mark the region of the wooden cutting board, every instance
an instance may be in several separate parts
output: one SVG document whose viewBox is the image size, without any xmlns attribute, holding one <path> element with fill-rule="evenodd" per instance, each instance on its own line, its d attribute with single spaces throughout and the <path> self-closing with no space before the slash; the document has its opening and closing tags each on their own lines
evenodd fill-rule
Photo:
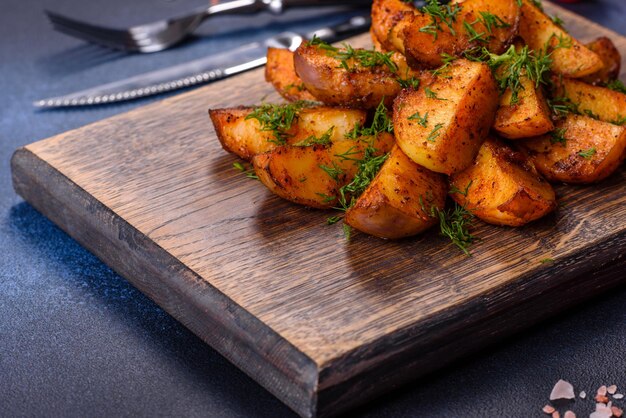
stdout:
<svg viewBox="0 0 626 418">
<path fill-rule="evenodd" d="M 468 258 L 433 230 L 417 238 L 389 242 L 356 233 L 348 243 L 339 226 L 324 225 L 329 213 L 303 208 L 274 197 L 261 184 L 232 169 L 235 158 L 221 150 L 207 115 L 207 109 L 277 100 L 260 69 L 17 149 L 12 160 L 14 189 L 32 205 L 303 417 L 339 413 L 465 354 L 626 280 L 626 182 L 624 169 L 598 185 L 590 187 L 556 187 L 561 204 L 557 213 L 521 229 L 501 228 L 480 224 L 475 233 L 483 240 L 473 247 L 473 257 Z M 626 57 L 626 39 L 570 13 L 546 4 L 547 12 L 560 14 L 574 35 L 586 41 L 601 35 L 609 35 Z M 366 35 L 354 39 L 353 44 L 367 44 Z"/>
</svg>

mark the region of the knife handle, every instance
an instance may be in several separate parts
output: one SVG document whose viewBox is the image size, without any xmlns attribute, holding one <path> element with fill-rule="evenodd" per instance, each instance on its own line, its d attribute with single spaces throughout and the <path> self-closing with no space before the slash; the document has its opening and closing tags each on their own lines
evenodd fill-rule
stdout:
<svg viewBox="0 0 626 418">
<path fill-rule="evenodd" d="M 360 16 L 355 16 L 346 22 L 333 26 L 314 31 L 306 34 L 306 39 L 311 39 L 315 36 L 326 42 L 332 43 L 349 37 L 355 35 L 365 32 L 369 29 L 371 23 L 371 19 L 369 15 L 364 15 Z"/>
</svg>

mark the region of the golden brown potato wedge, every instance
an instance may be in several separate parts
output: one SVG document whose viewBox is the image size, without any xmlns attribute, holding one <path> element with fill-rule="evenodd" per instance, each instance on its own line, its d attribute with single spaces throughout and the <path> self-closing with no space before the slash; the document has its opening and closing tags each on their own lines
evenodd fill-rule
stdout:
<svg viewBox="0 0 626 418">
<path fill-rule="evenodd" d="M 499 225 L 520 226 L 540 218 L 555 209 L 557 205 L 555 194 L 550 184 L 541 177 L 528 157 L 522 153 L 514 151 L 501 141 L 491 137 L 486 140 L 481 147 L 473 165 L 450 178 L 452 198 L 470 211 L 477 217 L 488 223 Z"/>
<path fill-rule="evenodd" d="M 405 63 L 392 61 L 393 53 L 388 56 L 376 51 L 377 57 L 385 57 L 379 64 L 365 67 L 359 59 L 351 58 L 343 61 L 335 56 L 344 53 L 343 48 L 329 51 L 327 46 L 322 47 L 304 42 L 296 51 L 294 57 L 295 70 L 307 89 L 319 100 L 330 105 L 345 106 L 354 108 L 371 109 L 379 105 L 381 100 L 385 99 L 385 105 L 390 106 L 394 98 L 402 88 L 397 79 L 419 75 L 409 70 Z M 365 50 L 356 50 L 360 52 Z"/>
<path fill-rule="evenodd" d="M 590 50 L 596 53 L 601 59 L 604 65 L 604 68 L 583 78 L 581 80 L 591 84 L 603 84 L 616 79 L 619 77 L 621 65 L 621 54 L 610 39 L 606 37 L 601 37 L 585 45 Z"/>
<path fill-rule="evenodd" d="M 578 80 L 572 79 L 553 77 L 553 83 L 556 87 L 555 92 L 555 96 L 568 98 L 571 102 L 575 104 L 579 113 L 586 114 L 597 118 L 603 121 L 621 125 L 626 124 L 626 94 L 621 93 L 604 87 L 591 85 Z"/>
<path fill-rule="evenodd" d="M 398 95 L 394 103 L 393 123 L 396 140 L 399 146 L 411 160 L 435 172 L 451 174 L 464 170 L 472 163 L 493 122 L 498 104 L 498 93 L 495 81 L 489 67 L 485 64 L 459 59 L 450 65 L 445 73 L 435 77 L 432 83 L 416 90 L 406 89 Z"/>
<path fill-rule="evenodd" d="M 209 113 L 219 140 L 226 151 L 231 152 L 246 160 L 251 159 L 254 155 L 272 150 L 283 142 L 292 143 L 300 141 L 311 136 L 320 137 L 326 133 L 332 127 L 331 141 L 340 140 L 358 124 L 362 126 L 367 118 L 366 112 L 359 110 L 340 109 L 325 107 L 305 107 L 300 109 L 297 103 L 289 105 L 266 105 L 256 108 L 246 107 L 219 109 L 210 109 Z M 268 117 L 283 114 L 287 116 L 293 113 L 293 118 L 290 122 L 283 120 L 286 129 L 282 129 L 281 138 L 276 138 L 276 132 L 261 124 L 258 119 L 249 117 L 255 110 Z M 286 112 L 285 109 L 292 109 L 294 112 Z"/>
<path fill-rule="evenodd" d="M 520 83 L 522 87 L 518 94 L 518 100 L 515 104 L 511 104 L 512 98 L 512 91 L 508 87 L 501 96 L 493 128 L 497 132 L 502 136 L 509 139 L 517 139 L 538 136 L 552 131 L 554 127 L 545 97 L 541 88 L 536 88 L 534 82 L 530 80 L 525 76 L 520 76 Z"/>
<path fill-rule="evenodd" d="M 519 34 L 532 50 L 550 52 L 552 61 L 551 70 L 568 77 L 579 78 L 592 74 L 602 69 L 604 65 L 600 57 L 580 43 L 559 26 L 547 15 L 529 0 L 522 0 Z"/>
<path fill-rule="evenodd" d="M 338 207 L 339 189 L 353 179 L 359 169 L 356 160 L 362 159 L 366 148 L 372 145 L 377 151 L 377 155 L 382 155 L 390 151 L 394 143 L 394 137 L 388 133 L 382 133 L 375 137 L 362 137 L 357 140 L 342 139 L 329 144 L 308 145 L 307 141 L 302 141 L 300 146 L 295 145 L 278 147 L 269 152 L 254 156 L 252 162 L 259 180 L 278 196 L 296 203 L 317 208 L 327 208 Z"/>
<path fill-rule="evenodd" d="M 607 177 L 617 169 L 626 156 L 626 127 L 619 126 L 584 116 L 569 114 L 566 118 L 557 123 L 557 130 L 552 134 L 526 140 L 518 142 L 528 153 L 537 169 L 548 181 L 558 181 L 568 183 L 591 183 L 599 181 Z"/>
<path fill-rule="evenodd" d="M 372 34 L 380 43 L 382 48 L 386 51 L 394 50 L 399 52 L 404 53 L 404 41 L 401 37 L 403 28 L 411 22 L 411 18 L 416 12 L 415 8 L 410 4 L 400 0 L 374 0 L 371 8 L 372 23 L 371 28 Z"/>
<path fill-rule="evenodd" d="M 265 78 L 267 82 L 271 83 L 280 95 L 289 101 L 306 100 L 313 101 L 317 99 L 307 91 L 302 81 L 297 75 L 294 68 L 293 52 L 287 49 L 269 47 L 267 53 L 267 63 L 265 69 Z"/>
<path fill-rule="evenodd" d="M 418 11 L 411 15 L 406 14 L 398 25 L 400 29 L 391 31 L 392 43 L 398 51 L 404 52 L 410 65 L 416 68 L 434 68 L 443 64 L 442 54 L 460 56 L 465 50 L 475 47 L 485 47 L 490 51 L 496 53 L 502 53 L 511 42 L 517 31 L 519 22 L 520 10 L 515 0 L 501 0 L 497 1 L 483 0 L 467 0 L 460 4 L 441 7 L 447 7 L 454 11 L 454 18 L 449 19 L 447 23 L 423 11 Z"/>
<path fill-rule="evenodd" d="M 431 208 L 443 210 L 447 194 L 447 185 L 444 176 L 430 171 L 414 163 L 397 146 L 393 149 L 377 175 L 351 208 L 346 211 L 344 222 L 358 230 L 382 238 L 395 239 L 415 235 L 433 226 L 438 222 L 438 218 L 431 216 Z"/>
</svg>

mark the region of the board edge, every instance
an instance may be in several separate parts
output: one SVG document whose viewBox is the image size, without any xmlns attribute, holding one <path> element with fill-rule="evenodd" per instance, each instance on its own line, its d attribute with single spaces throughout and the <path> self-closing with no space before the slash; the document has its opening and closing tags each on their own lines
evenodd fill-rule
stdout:
<svg viewBox="0 0 626 418">
<path fill-rule="evenodd" d="M 302 417 L 317 417 L 317 395 L 319 368 L 314 361 L 253 315 L 203 279 L 119 216 L 25 146 L 14 151 L 10 162 L 13 186 L 17 194 L 105 264 L 130 283 L 274 396 Z M 97 242 L 96 236 L 107 238 L 106 246 Z M 127 256 L 122 260 L 114 256 L 121 250 Z M 46 179 L 46 188 L 37 179 Z"/>
</svg>

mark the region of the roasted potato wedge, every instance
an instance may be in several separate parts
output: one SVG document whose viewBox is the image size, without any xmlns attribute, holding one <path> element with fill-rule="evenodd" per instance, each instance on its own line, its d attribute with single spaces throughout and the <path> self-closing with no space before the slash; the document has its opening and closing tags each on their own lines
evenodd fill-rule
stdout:
<svg viewBox="0 0 626 418">
<path fill-rule="evenodd" d="M 603 121 L 621 125 L 626 124 L 626 94 L 621 93 L 604 87 L 591 85 L 578 80 L 572 79 L 554 77 L 553 80 L 556 87 L 555 95 L 559 97 L 565 97 L 575 104 L 579 113 L 586 114 L 597 118 Z"/>
<path fill-rule="evenodd" d="M 399 146 L 411 160 L 435 172 L 451 174 L 464 170 L 472 163 L 493 122 L 498 104 L 498 93 L 496 84 L 489 67 L 485 64 L 460 59 L 455 61 L 446 69 L 445 73 L 435 77 L 431 83 L 417 90 L 406 89 L 395 99 L 393 119 L 396 139 Z"/>
<path fill-rule="evenodd" d="M 303 43 L 296 51 L 294 57 L 295 70 L 307 89 L 319 100 L 326 104 L 366 109 L 376 108 L 384 98 L 386 106 L 390 106 L 394 98 L 402 88 L 397 79 L 420 75 L 409 70 L 403 58 L 397 63 L 392 61 L 393 55 L 388 56 L 376 51 L 377 57 L 385 57 L 379 64 L 365 66 L 359 59 L 349 58 L 343 62 L 335 56 L 344 53 L 341 49 L 329 51 L 327 46 L 323 48 L 318 45 Z M 357 55 L 366 50 L 357 50 L 353 55 Z M 372 50 L 366 54 L 372 55 Z"/>
<path fill-rule="evenodd" d="M 297 103 L 290 105 L 267 105 L 258 108 L 246 107 L 219 109 L 210 109 L 209 113 L 217 134 L 222 146 L 226 151 L 231 152 L 246 160 L 251 159 L 254 155 L 272 150 L 283 142 L 288 144 L 297 142 L 309 137 L 320 137 L 332 128 L 331 141 L 340 140 L 358 124 L 363 125 L 367 116 L 366 112 L 359 110 L 340 109 L 325 107 L 310 107 L 298 108 Z M 260 123 L 258 119 L 250 117 L 255 110 L 268 118 L 284 115 L 282 122 L 286 128 L 281 131 L 281 138 L 276 138 L 276 131 L 267 126 Z M 288 121 L 290 112 L 293 116 L 292 121 Z M 283 111 L 289 106 L 292 112 Z"/>
<path fill-rule="evenodd" d="M 591 183 L 599 181 L 607 177 L 617 169 L 626 156 L 626 127 L 619 126 L 584 116 L 569 114 L 566 118 L 558 122 L 555 133 L 517 142 L 528 152 L 537 169 L 548 181 L 558 181 L 568 183 Z"/>
<path fill-rule="evenodd" d="M 520 12 L 515 0 L 501 0 L 496 2 L 485 0 L 467 0 L 460 5 L 442 6 L 451 12 L 451 18 L 445 21 L 424 11 L 406 7 L 396 0 L 382 0 L 374 2 L 372 12 L 374 33 L 385 48 L 398 51 L 405 54 L 410 65 L 415 68 L 434 68 L 443 64 L 442 54 L 460 56 L 466 49 L 483 46 L 493 53 L 501 53 L 510 43 L 517 32 Z"/>
<path fill-rule="evenodd" d="M 587 48 L 597 54 L 604 64 L 604 68 L 581 79 L 581 80 L 591 84 L 603 84 L 616 79 L 619 77 L 621 65 L 621 54 L 610 39 L 606 37 L 601 37 L 585 45 Z"/>
<path fill-rule="evenodd" d="M 512 100 L 512 92 L 510 88 L 506 89 L 501 96 L 493 128 L 497 132 L 502 136 L 509 139 L 517 139 L 538 136 L 549 132 L 554 129 L 554 125 L 551 119 L 550 110 L 547 104 L 546 99 L 541 88 L 536 88 L 535 83 L 524 76 L 520 76 L 520 83 L 522 87 L 518 94 L 518 100 L 515 104 L 511 104 Z"/>
<path fill-rule="evenodd" d="M 431 208 L 443 210 L 447 194 L 447 185 L 444 176 L 430 171 L 413 162 L 396 146 L 392 150 L 389 156 L 376 176 L 350 209 L 346 211 L 344 222 L 358 230 L 382 238 L 395 239 L 415 235 L 433 226 L 438 222 L 438 218 L 431 216 Z"/>
<path fill-rule="evenodd" d="M 269 47 L 267 53 L 267 63 L 265 69 L 265 80 L 273 85 L 277 92 L 288 101 L 304 100 L 315 101 L 315 97 L 307 91 L 302 81 L 297 75 L 294 68 L 294 53 L 287 49 Z"/>
<path fill-rule="evenodd" d="M 551 70 L 568 77 L 579 78 L 592 74 L 602 69 L 604 65 L 600 57 L 571 36 L 547 15 L 529 0 L 522 0 L 519 34 L 532 50 L 539 51 L 546 51 L 551 52 Z"/>
<path fill-rule="evenodd" d="M 357 140 L 342 139 L 329 144 L 308 145 L 306 140 L 291 146 L 281 146 L 267 153 L 259 154 L 253 157 L 252 161 L 256 174 L 264 185 L 278 196 L 296 203 L 317 208 L 330 208 L 339 206 L 339 189 L 353 179 L 359 169 L 356 160 L 362 159 L 366 148 L 372 145 L 377 151 L 377 155 L 382 155 L 388 152 L 394 144 L 394 137 L 388 133 L 382 133 L 375 137 L 362 137 Z"/>
<path fill-rule="evenodd" d="M 372 20 L 371 31 L 374 38 L 380 42 L 380 46 L 386 51 L 394 50 L 404 54 L 404 44 L 403 31 L 404 27 L 411 23 L 412 16 L 416 13 L 416 9 L 411 5 L 401 0 L 373 0 L 371 12 Z"/>
<path fill-rule="evenodd" d="M 490 224 L 513 226 L 521 226 L 542 217 L 556 208 L 557 204 L 554 191 L 549 183 L 541 177 L 528 157 L 522 153 L 513 150 L 501 141 L 492 137 L 486 140 L 481 147 L 473 165 L 461 172 L 454 175 L 450 178 L 453 199 L 461 205 L 467 208 L 477 217 Z"/>
</svg>

